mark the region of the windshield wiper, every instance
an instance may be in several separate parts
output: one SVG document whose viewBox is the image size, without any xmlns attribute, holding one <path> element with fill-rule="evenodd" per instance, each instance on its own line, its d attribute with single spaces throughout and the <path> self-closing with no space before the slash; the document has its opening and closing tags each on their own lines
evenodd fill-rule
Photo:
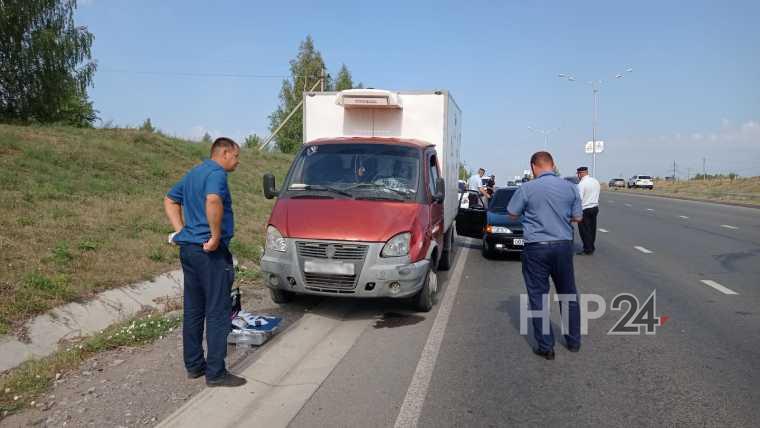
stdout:
<svg viewBox="0 0 760 428">
<path fill-rule="evenodd" d="M 292 186 L 287 189 L 290 190 L 304 190 L 321 191 L 325 191 L 334 193 L 351 198 L 354 196 L 350 193 L 333 187 L 321 185 L 299 185 L 295 187 Z"/>
<path fill-rule="evenodd" d="M 350 187 L 346 190 L 349 190 L 363 188 L 372 188 L 386 190 L 392 192 L 401 196 L 408 197 L 412 192 L 408 191 L 404 191 L 373 183 L 361 183 Z"/>
</svg>

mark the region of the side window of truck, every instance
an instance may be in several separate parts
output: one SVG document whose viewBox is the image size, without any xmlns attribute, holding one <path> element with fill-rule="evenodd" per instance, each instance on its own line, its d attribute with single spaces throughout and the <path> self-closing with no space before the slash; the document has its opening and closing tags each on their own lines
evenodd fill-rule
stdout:
<svg viewBox="0 0 760 428">
<path fill-rule="evenodd" d="M 429 182 L 428 184 L 431 197 L 436 194 L 436 184 L 438 180 L 439 176 L 437 165 L 437 160 L 435 155 L 431 155 L 429 159 Z"/>
</svg>

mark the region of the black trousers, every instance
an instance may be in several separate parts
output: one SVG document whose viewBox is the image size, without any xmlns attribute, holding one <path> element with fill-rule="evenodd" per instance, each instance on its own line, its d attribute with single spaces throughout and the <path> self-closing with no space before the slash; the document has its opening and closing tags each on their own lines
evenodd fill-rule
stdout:
<svg viewBox="0 0 760 428">
<path fill-rule="evenodd" d="M 598 207 L 583 209 L 583 221 L 578 226 L 580 236 L 583 243 L 583 251 L 586 253 L 591 253 L 595 251 L 595 242 L 597 230 L 597 218 L 599 211 Z"/>
</svg>

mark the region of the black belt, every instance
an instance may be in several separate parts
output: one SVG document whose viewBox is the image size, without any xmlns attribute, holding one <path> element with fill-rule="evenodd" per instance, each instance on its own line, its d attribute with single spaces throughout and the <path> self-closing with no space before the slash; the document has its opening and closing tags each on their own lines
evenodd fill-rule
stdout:
<svg viewBox="0 0 760 428">
<path fill-rule="evenodd" d="M 541 245 L 551 246 L 556 245 L 561 245 L 571 243 L 573 242 L 570 240 L 557 240 L 555 241 L 545 241 L 533 242 L 529 242 L 525 244 L 526 246 Z"/>
</svg>

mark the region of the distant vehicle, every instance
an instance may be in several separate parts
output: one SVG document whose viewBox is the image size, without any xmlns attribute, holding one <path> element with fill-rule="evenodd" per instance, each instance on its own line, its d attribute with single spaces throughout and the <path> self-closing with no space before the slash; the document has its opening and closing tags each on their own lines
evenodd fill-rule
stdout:
<svg viewBox="0 0 760 428">
<path fill-rule="evenodd" d="M 609 181 L 608 186 L 609 188 L 613 189 L 620 188 L 624 188 L 626 187 L 626 183 L 624 179 L 622 178 L 614 178 Z"/>
<path fill-rule="evenodd" d="M 628 181 L 628 188 L 646 188 L 652 191 L 654 184 L 651 176 L 647 175 L 633 175 Z"/>
<path fill-rule="evenodd" d="M 507 183 L 507 187 L 513 187 L 517 186 L 517 183 L 514 181 L 508 181 Z"/>
<path fill-rule="evenodd" d="M 495 192 L 487 208 L 478 192 L 469 191 L 462 198 L 469 198 L 469 193 L 473 193 L 478 199 L 478 204 L 470 205 L 466 208 L 460 208 L 456 221 L 457 232 L 459 235 L 482 239 L 482 252 L 484 257 L 488 258 L 498 253 L 520 253 L 524 247 L 522 219 L 514 220 L 507 214 L 507 205 L 517 188 L 498 188 Z"/>
</svg>

